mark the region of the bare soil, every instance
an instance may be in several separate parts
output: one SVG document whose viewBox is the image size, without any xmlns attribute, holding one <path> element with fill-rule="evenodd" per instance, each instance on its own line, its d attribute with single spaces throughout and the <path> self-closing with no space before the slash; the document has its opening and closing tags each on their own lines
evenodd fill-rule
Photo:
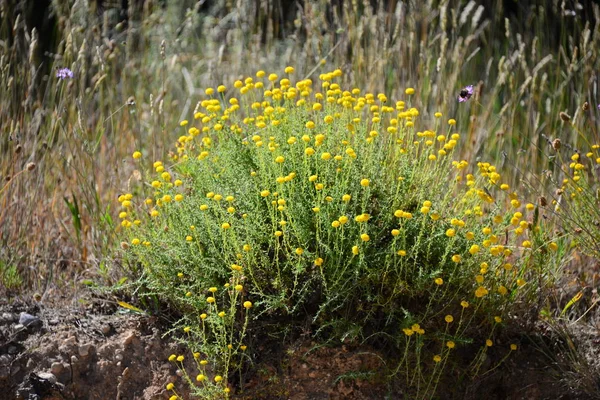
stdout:
<svg viewBox="0 0 600 400">
<path fill-rule="evenodd" d="M 18 302 L 0 304 L 0 398 L 8 400 L 19 399 L 59 400 L 136 399 L 168 399 L 170 394 L 165 389 L 166 383 L 173 382 L 184 399 L 190 397 L 174 364 L 167 361 L 169 354 L 185 352 L 162 334 L 167 327 L 154 317 L 121 313 L 109 302 L 95 301 L 87 305 L 54 307 L 32 302 Z M 366 346 L 343 344 L 333 347 L 321 347 L 306 338 L 284 346 L 264 345 L 254 350 L 259 362 L 244 376 L 244 390 L 232 397 L 245 400 L 258 399 L 322 400 L 329 399 L 397 399 L 410 398 L 401 382 L 385 382 L 386 355 Z M 568 386 L 557 373 L 556 365 L 535 346 L 526 343 L 499 368 L 475 381 L 452 380 L 441 382 L 440 399 L 574 399 L 581 400 L 597 398 Z M 598 340 L 591 331 L 587 340 Z M 20 324 L 20 319 L 30 325 Z M 600 394 L 600 379 L 597 383 Z"/>
</svg>

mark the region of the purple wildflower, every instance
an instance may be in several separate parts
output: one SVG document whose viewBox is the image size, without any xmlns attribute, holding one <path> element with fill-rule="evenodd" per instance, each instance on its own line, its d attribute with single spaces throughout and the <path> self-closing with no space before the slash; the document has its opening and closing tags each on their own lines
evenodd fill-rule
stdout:
<svg viewBox="0 0 600 400">
<path fill-rule="evenodd" d="M 62 80 L 69 78 L 73 78 L 73 72 L 68 68 L 60 68 L 56 74 L 56 77 Z"/>
<path fill-rule="evenodd" d="M 474 91 L 473 85 L 469 85 L 461 89 L 461 90 L 457 99 L 459 103 L 460 102 L 465 102 L 470 99 L 471 96 L 473 95 Z"/>
<path fill-rule="evenodd" d="M 599 103 L 597 107 L 598 109 L 599 111 L 600 109 L 600 105 Z"/>
</svg>

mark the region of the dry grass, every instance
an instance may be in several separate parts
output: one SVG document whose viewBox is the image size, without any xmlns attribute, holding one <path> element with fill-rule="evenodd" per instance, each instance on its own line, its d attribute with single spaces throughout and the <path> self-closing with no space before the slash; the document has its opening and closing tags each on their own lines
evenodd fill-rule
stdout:
<svg viewBox="0 0 600 400">
<path fill-rule="evenodd" d="M 28 286 L 42 291 L 57 273 L 80 276 L 96 270 L 111 243 L 117 195 L 129 187 L 123 176 L 138 177 L 123 160 L 135 149 L 149 149 L 160 159 L 168 147 L 178 120 L 192 113 L 202 88 L 241 78 L 256 70 L 279 71 L 291 63 L 301 75 L 313 76 L 323 70 L 320 61 L 345 69 L 347 80 L 375 93 L 384 91 L 393 99 L 408 86 L 418 87 L 416 101 L 420 109 L 456 117 L 470 144 L 462 149 L 464 159 L 476 157 L 499 161 L 513 174 L 513 185 L 530 184 L 532 190 L 543 188 L 530 173 L 548 168 L 547 145 L 542 136 L 559 137 L 576 148 L 581 138 L 557 117 L 560 110 L 571 113 L 574 123 L 598 124 L 597 112 L 583 113 L 579 106 L 586 100 L 596 105 L 600 34 L 598 24 L 580 23 L 565 15 L 560 5 L 520 7 L 521 18 L 515 18 L 497 1 L 487 8 L 472 2 L 382 2 L 374 7 L 367 1 L 345 1 L 333 6 L 322 0 L 282 9 L 279 1 L 228 3 L 222 6 L 169 4 L 165 9 L 150 0 L 123 11 L 110 4 L 100 11 L 78 1 L 70 7 L 59 1 L 51 2 L 55 18 L 50 41 L 57 44 L 42 55 L 39 34 L 10 2 L 1 2 L 1 48 L 0 84 L 3 89 L 0 117 L 0 171 L 5 187 L 0 194 L 0 227 L 1 258 L 5 264 L 18 266 Z M 476 84 L 475 101 L 459 108 L 455 99 L 460 86 Z M 72 80 L 60 81 L 54 77 L 55 69 L 66 65 L 76 73 Z M 600 10 L 596 7 L 577 11 L 591 22 L 599 20 Z M 19 174 L 29 162 L 37 163 L 35 171 Z M 560 34 L 548 26 L 561 25 Z M 127 15 L 125 22 L 119 16 L 121 10 Z"/>
</svg>

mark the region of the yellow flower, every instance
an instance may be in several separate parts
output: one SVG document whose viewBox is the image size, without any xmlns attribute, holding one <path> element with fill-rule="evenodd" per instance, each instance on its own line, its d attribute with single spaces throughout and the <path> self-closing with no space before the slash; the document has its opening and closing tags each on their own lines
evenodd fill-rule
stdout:
<svg viewBox="0 0 600 400">
<path fill-rule="evenodd" d="M 167 390 L 173 390 L 174 386 L 174 384 L 172 383 L 168 383 L 166 387 Z"/>
<path fill-rule="evenodd" d="M 177 361 L 180 362 L 184 361 L 184 357 L 185 356 L 181 355 L 177 357 Z"/>
<path fill-rule="evenodd" d="M 476 289 L 475 294 L 475 295 L 478 299 L 479 298 L 483 297 L 488 294 L 488 290 L 484 287 L 480 286 Z"/>
<path fill-rule="evenodd" d="M 352 247 L 352 252 L 354 255 L 358 255 L 359 253 L 359 247 L 355 245 L 355 246 Z"/>
<path fill-rule="evenodd" d="M 316 266 L 320 266 L 322 265 L 324 260 L 323 259 L 319 257 L 320 258 L 315 259 L 314 263 Z"/>
<path fill-rule="evenodd" d="M 438 285 L 442 285 L 444 283 L 443 279 L 438 277 L 439 278 L 437 278 L 433 281 Z"/>
<path fill-rule="evenodd" d="M 370 239 L 369 235 L 365 233 L 364 233 L 360 235 L 362 241 L 363 240 L 364 242 L 368 242 Z"/>
<path fill-rule="evenodd" d="M 453 349 L 455 347 L 455 343 L 452 341 L 448 341 L 447 340 L 446 345 L 449 349 Z"/>
<path fill-rule="evenodd" d="M 451 228 L 446 231 L 446 236 L 450 237 L 454 237 L 456 233 L 455 229 L 454 229 Z"/>
<path fill-rule="evenodd" d="M 516 351 L 517 350 L 517 346 L 516 344 L 512 344 L 511 343 L 510 348 L 512 351 Z"/>
<path fill-rule="evenodd" d="M 196 376 L 196 381 L 201 382 L 205 380 L 206 378 L 206 376 L 202 374 L 200 374 Z"/>
<path fill-rule="evenodd" d="M 405 89 L 405 94 L 409 95 L 413 95 L 415 92 L 415 90 L 416 89 L 408 87 L 410 88 Z"/>
<path fill-rule="evenodd" d="M 446 315 L 445 317 L 445 321 L 448 323 L 454 322 L 452 321 L 454 320 L 452 315 Z"/>
<path fill-rule="evenodd" d="M 439 363 L 442 359 L 440 355 L 434 355 L 433 360 L 435 363 Z"/>
<path fill-rule="evenodd" d="M 207 314 L 203 313 L 200 315 L 201 320 L 202 319 L 203 320 L 207 318 Z"/>
<path fill-rule="evenodd" d="M 222 376 L 218 375 L 216 377 L 215 375 L 214 381 L 217 383 L 221 382 L 223 380 Z"/>
<path fill-rule="evenodd" d="M 531 248 L 532 244 L 530 241 L 527 240 L 522 242 L 522 247 L 527 248 Z"/>
<path fill-rule="evenodd" d="M 502 322 L 502 318 L 498 316 L 495 316 L 494 319 L 496 323 L 500 323 Z"/>
<path fill-rule="evenodd" d="M 555 242 L 551 242 L 548 246 L 551 251 L 554 251 L 558 250 L 558 246 Z"/>
<path fill-rule="evenodd" d="M 222 229 L 226 230 L 230 228 L 232 226 L 228 223 L 226 222 L 221 225 Z"/>
<path fill-rule="evenodd" d="M 217 88 L 217 92 L 222 93 L 226 91 L 226 87 L 223 85 L 219 85 Z"/>
<path fill-rule="evenodd" d="M 207 297 L 207 299 L 206 299 L 208 303 L 212 303 L 211 304 L 215 302 L 215 298 L 213 297 Z"/>
<path fill-rule="evenodd" d="M 223 311 L 222 311 L 218 313 L 218 316 L 222 318 L 223 317 L 227 314 Z"/>
<path fill-rule="evenodd" d="M 275 162 L 278 163 L 283 163 L 285 160 L 283 156 L 279 156 L 275 158 Z"/>
<path fill-rule="evenodd" d="M 342 201 L 347 202 L 349 202 L 351 199 L 351 195 L 347 194 L 346 194 L 342 196 Z"/>
<path fill-rule="evenodd" d="M 168 360 L 172 362 L 173 361 L 175 361 L 177 356 L 173 354 L 171 354 L 168 359 Z"/>
<path fill-rule="evenodd" d="M 135 159 L 140 159 L 142 156 L 141 152 L 137 151 L 135 151 L 132 156 Z"/>
<path fill-rule="evenodd" d="M 295 251 L 296 254 L 298 255 L 302 255 L 304 251 L 302 248 L 297 248 Z"/>
<path fill-rule="evenodd" d="M 363 179 L 360 181 L 360 185 L 364 187 L 368 187 L 370 184 L 370 183 L 369 179 Z"/>
<path fill-rule="evenodd" d="M 191 328 L 189 327 L 184 327 L 184 329 L 183 329 L 185 333 L 189 333 L 191 330 Z"/>
<path fill-rule="evenodd" d="M 487 347 L 491 347 L 493 344 L 492 340 L 491 339 L 487 339 L 486 341 L 486 345 Z"/>
<path fill-rule="evenodd" d="M 470 247 L 469 252 L 470 254 L 474 255 L 478 253 L 481 247 L 475 244 Z"/>
<path fill-rule="evenodd" d="M 452 257 L 452 261 L 456 263 L 462 262 L 461 261 L 462 257 L 459 255 L 453 255 Z"/>
<path fill-rule="evenodd" d="M 243 304 L 244 308 L 249 309 L 252 307 L 252 303 L 249 301 L 245 301 Z"/>
<path fill-rule="evenodd" d="M 392 235 L 394 236 L 398 236 L 400 233 L 401 232 L 397 229 L 393 229 L 391 232 Z"/>
<path fill-rule="evenodd" d="M 507 294 L 508 292 L 507 288 L 504 286 L 500 286 L 498 289 L 498 293 L 503 296 Z"/>
<path fill-rule="evenodd" d="M 449 119 L 448 122 L 449 125 L 456 125 L 456 120 L 454 119 Z"/>
<path fill-rule="evenodd" d="M 467 308 L 469 307 L 469 303 L 468 302 L 463 300 L 462 302 L 461 300 L 461 305 L 463 308 Z"/>
</svg>

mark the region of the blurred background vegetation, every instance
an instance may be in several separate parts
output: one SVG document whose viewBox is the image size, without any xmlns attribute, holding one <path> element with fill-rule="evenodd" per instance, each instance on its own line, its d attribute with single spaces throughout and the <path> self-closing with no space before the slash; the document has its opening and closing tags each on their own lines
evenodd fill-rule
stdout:
<svg viewBox="0 0 600 400">
<path fill-rule="evenodd" d="M 204 89 L 253 75 L 255 71 L 281 72 L 286 65 L 294 65 L 299 76 L 314 77 L 325 70 L 343 68 L 345 82 L 396 100 L 407 86 L 418 88 L 414 101 L 424 119 L 432 119 L 435 111 L 458 120 L 457 130 L 469 139 L 460 151 L 463 159 L 496 162 L 520 189 L 553 198 L 560 172 L 551 154 L 550 141 L 558 137 L 571 148 L 598 141 L 598 85 L 600 30 L 600 7 L 593 1 L 366 1 L 295 1 L 267 0 L 259 1 L 90 1 L 68 0 L 20 1 L 0 0 L 0 179 L 0 261 L 4 290 L 12 293 L 27 288 L 46 295 L 56 290 L 68 290 L 74 282 L 100 274 L 110 281 L 112 277 L 104 261 L 114 240 L 117 197 L 142 176 L 126 160 L 135 149 L 161 160 L 172 146 L 179 120 L 190 117 Z M 456 97 L 462 86 L 475 85 L 474 101 L 459 107 Z M 72 80 L 57 80 L 55 71 L 66 66 L 75 72 Z M 568 123 L 558 118 L 561 111 L 572 117 Z M 28 163 L 35 163 L 36 169 L 26 172 Z"/>
</svg>

